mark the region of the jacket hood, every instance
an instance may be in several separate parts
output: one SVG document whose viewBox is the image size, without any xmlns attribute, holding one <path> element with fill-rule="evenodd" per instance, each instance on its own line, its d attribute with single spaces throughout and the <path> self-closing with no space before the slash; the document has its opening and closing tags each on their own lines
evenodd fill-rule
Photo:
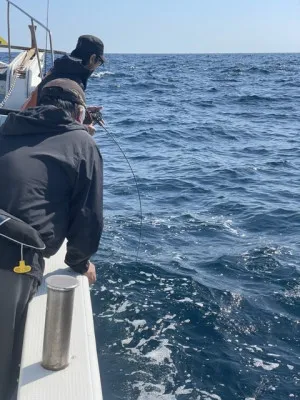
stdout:
<svg viewBox="0 0 300 400">
<path fill-rule="evenodd" d="M 51 105 L 47 105 L 28 109 L 23 112 L 10 113 L 3 124 L 0 128 L 0 135 L 14 135 L 12 136 L 25 135 L 46 134 L 50 136 L 68 131 L 83 130 L 88 130 L 85 126 L 75 121 L 63 110 Z"/>
<path fill-rule="evenodd" d="M 73 74 L 75 78 L 72 80 L 78 81 L 78 76 L 82 82 L 84 89 L 86 89 L 87 81 L 90 76 L 92 72 L 82 65 L 81 60 L 70 56 L 66 55 L 57 59 L 54 64 L 53 72 L 57 74 L 58 76 L 67 74 L 72 79 Z"/>
</svg>

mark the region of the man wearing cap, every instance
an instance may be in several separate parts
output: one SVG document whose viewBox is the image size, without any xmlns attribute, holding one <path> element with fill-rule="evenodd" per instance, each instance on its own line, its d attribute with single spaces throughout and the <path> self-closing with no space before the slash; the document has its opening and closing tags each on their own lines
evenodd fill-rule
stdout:
<svg viewBox="0 0 300 400">
<path fill-rule="evenodd" d="M 97 251 L 103 226 L 103 180 L 102 157 L 92 137 L 88 134 L 87 129 L 82 123 L 85 117 L 85 99 L 84 90 L 72 79 L 56 79 L 46 83 L 42 89 L 37 107 L 18 113 L 10 113 L 0 130 L 0 252 L 1 256 L 0 271 L 0 400 L 9 400 L 16 389 L 26 315 L 28 304 L 42 278 L 44 267 L 44 257 L 48 258 L 56 253 L 66 238 L 67 250 L 65 261 L 74 271 L 86 275 L 90 283 L 96 282 L 95 266 L 88 260 Z M 22 247 L 21 258 L 27 268 L 23 270 L 16 266 L 20 263 L 20 239 L 16 240 L 16 236 L 21 237 L 14 227 L 10 233 L 8 225 L 2 223 L 8 215 L 21 223 L 21 228 L 28 227 L 38 235 L 39 247 Z"/>
<path fill-rule="evenodd" d="M 54 79 L 61 78 L 67 78 L 75 81 L 81 86 L 83 90 L 86 90 L 88 78 L 90 77 L 94 70 L 105 62 L 104 53 L 104 43 L 98 38 L 91 35 L 83 35 L 79 37 L 76 48 L 72 51 L 70 55 L 66 55 L 56 60 L 53 67 L 31 95 L 22 108 L 23 110 L 31 107 L 35 107 L 38 102 L 40 96 L 41 90 L 45 84 Z"/>
</svg>

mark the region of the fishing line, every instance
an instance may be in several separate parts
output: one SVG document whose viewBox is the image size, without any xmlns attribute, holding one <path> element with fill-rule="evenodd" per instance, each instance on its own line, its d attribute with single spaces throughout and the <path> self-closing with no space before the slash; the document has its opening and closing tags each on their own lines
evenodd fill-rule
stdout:
<svg viewBox="0 0 300 400">
<path fill-rule="evenodd" d="M 112 133 L 108 131 L 106 127 L 103 125 L 102 118 L 99 116 L 92 115 L 96 121 L 104 130 L 114 142 L 117 146 L 128 164 L 134 179 L 136 187 L 139 200 L 140 214 L 140 228 L 139 239 L 136 257 L 136 263 L 138 259 L 141 242 L 142 232 L 143 214 L 142 209 L 142 205 L 140 193 L 136 176 L 132 167 L 125 153 Z"/>
</svg>

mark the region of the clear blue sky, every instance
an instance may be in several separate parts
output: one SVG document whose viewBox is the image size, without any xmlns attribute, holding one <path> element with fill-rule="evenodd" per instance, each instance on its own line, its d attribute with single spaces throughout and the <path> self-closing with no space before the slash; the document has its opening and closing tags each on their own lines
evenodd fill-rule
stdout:
<svg viewBox="0 0 300 400">
<path fill-rule="evenodd" d="M 300 0 L 110 0 L 50 0 L 49 25 L 53 34 L 54 48 L 70 51 L 74 46 L 79 35 L 89 33 L 100 37 L 104 41 L 106 53 L 196 53 L 219 52 L 300 52 Z M 15 44 L 26 45 L 30 42 L 25 28 L 27 20 L 20 17 L 18 12 L 14 12 L 12 20 L 12 39 Z M 42 22 L 46 20 L 46 0 L 15 0 L 16 4 L 20 5 Z M 6 0 L 0 0 L 0 34 L 6 38 Z"/>
</svg>

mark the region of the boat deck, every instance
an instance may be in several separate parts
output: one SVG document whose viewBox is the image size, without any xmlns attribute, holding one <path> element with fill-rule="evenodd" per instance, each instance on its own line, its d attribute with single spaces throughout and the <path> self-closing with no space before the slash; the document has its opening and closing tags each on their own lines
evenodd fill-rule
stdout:
<svg viewBox="0 0 300 400">
<path fill-rule="evenodd" d="M 70 348 L 70 364 L 66 369 L 59 371 L 49 371 L 42 368 L 41 364 L 47 296 L 45 282 L 41 285 L 37 294 L 30 304 L 28 314 L 25 332 L 18 396 L 18 400 L 102 400 L 102 394 L 93 322 L 90 294 L 87 278 L 72 272 L 64 263 L 65 249 L 65 244 L 54 257 L 46 261 L 45 278 L 53 274 L 67 274 L 77 277 L 79 284 L 75 291 L 73 321 Z"/>
</svg>

